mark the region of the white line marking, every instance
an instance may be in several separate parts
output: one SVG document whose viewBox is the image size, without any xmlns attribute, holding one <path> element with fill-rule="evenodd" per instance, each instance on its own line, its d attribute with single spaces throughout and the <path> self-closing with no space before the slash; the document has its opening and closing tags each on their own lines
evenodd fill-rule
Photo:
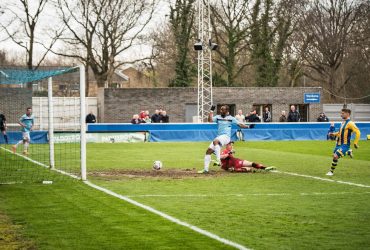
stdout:
<svg viewBox="0 0 370 250">
<path fill-rule="evenodd" d="M 91 187 L 101 191 L 105 193 L 120 199 L 130 203 L 162 217 L 179 225 L 181 225 L 201 234 L 230 246 L 237 248 L 237 249 L 248 250 L 248 248 L 239 244 L 226 239 L 207 231 L 183 221 L 180 220 L 174 217 L 155 209 L 151 207 L 138 202 L 125 196 L 116 193 L 108 189 L 99 186 L 92 183 L 88 181 L 84 181 L 84 183 Z"/>
<path fill-rule="evenodd" d="M 310 193 L 266 193 L 234 194 L 211 194 L 207 195 L 199 194 L 181 194 L 175 195 L 157 194 L 153 194 L 131 195 L 127 195 L 124 197 L 131 197 L 129 198 L 138 197 L 206 197 L 204 198 L 211 197 L 238 197 L 259 196 L 317 196 L 332 195 L 336 195 L 357 194 L 370 194 L 370 192 L 318 192 L 314 192 Z"/>
<path fill-rule="evenodd" d="M 289 175 L 302 177 L 314 179 L 329 182 L 338 183 L 343 184 L 360 187 L 366 188 L 370 188 L 370 186 L 368 185 L 360 184 L 344 181 L 337 180 L 325 178 L 314 176 L 307 175 L 295 173 L 289 172 L 287 172 L 275 170 L 270 172 L 285 174 Z"/>
<path fill-rule="evenodd" d="M 188 223 L 180 220 L 174 217 L 155 209 L 151 207 L 138 202 L 125 196 L 116 193 L 108 189 L 99 186 L 92 183 L 88 181 L 82 181 L 87 185 L 93 188 L 115 197 L 120 199 L 151 212 L 179 225 L 186 227 L 196 232 L 208 237 L 216 240 L 225 244 L 236 248 L 242 250 L 249 250 L 249 248 L 224 238 L 195 226 Z M 50 168 L 44 164 L 31 159 L 23 155 L 15 154 L 38 165 L 46 168 Z M 61 170 L 55 169 L 50 169 L 63 174 L 69 176 L 75 179 L 81 179 L 77 176 Z M 11 153 L 13 152 L 3 147 L 0 147 L 1 148 Z"/>
<path fill-rule="evenodd" d="M 50 167 L 45 164 L 42 163 L 34 160 L 24 155 L 18 154 L 20 153 L 15 153 L 15 154 L 10 150 L 3 147 L 0 147 L 2 149 L 12 154 L 16 155 L 29 161 L 35 164 L 45 168 L 48 169 L 61 173 L 61 174 L 69 176 L 75 179 L 76 179 L 80 180 L 81 178 L 77 176 L 66 172 L 62 170 L 56 169 L 54 168 L 50 169 Z"/>
<path fill-rule="evenodd" d="M 5 183 L 0 183 L 0 185 L 10 185 L 21 184 L 24 182 L 3 182 Z"/>
</svg>

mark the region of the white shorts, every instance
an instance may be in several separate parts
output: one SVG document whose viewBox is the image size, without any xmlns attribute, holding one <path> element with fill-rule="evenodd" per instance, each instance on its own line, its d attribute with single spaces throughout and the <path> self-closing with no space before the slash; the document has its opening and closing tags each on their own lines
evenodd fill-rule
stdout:
<svg viewBox="0 0 370 250">
<path fill-rule="evenodd" d="M 225 135 L 221 135 L 215 138 L 214 140 L 218 140 L 219 141 L 221 145 L 220 145 L 221 147 L 224 146 L 229 143 L 231 139 L 230 138 L 229 136 L 224 134 Z M 209 148 L 212 148 L 210 149 L 214 150 L 214 145 L 212 141 L 211 144 L 210 143 Z"/>
<path fill-rule="evenodd" d="M 22 132 L 23 141 L 24 140 L 30 141 L 30 132 Z"/>
</svg>

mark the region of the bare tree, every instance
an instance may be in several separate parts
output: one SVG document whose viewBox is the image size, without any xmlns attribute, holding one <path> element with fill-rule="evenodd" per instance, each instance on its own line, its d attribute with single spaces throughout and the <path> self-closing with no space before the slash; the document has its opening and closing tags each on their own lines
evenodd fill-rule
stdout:
<svg viewBox="0 0 370 250">
<path fill-rule="evenodd" d="M 176 74 L 175 67 L 176 69 L 177 52 L 174 36 L 168 23 L 164 23 L 158 28 L 152 31 L 149 35 L 151 47 L 151 57 L 148 61 L 148 65 L 146 65 L 148 69 L 152 74 L 152 78 L 151 78 L 153 86 L 169 86 L 174 81 L 172 80 L 176 78 Z"/>
<path fill-rule="evenodd" d="M 141 34 L 152 18 L 155 4 L 155 0 L 83 0 L 79 1 L 65 0 L 57 0 L 61 20 L 65 24 L 67 31 L 61 40 L 72 50 L 68 51 L 55 51 L 56 54 L 79 59 L 92 69 L 99 88 L 103 87 L 111 82 L 115 70 L 123 64 L 136 62 L 139 59 L 122 58 L 125 52 L 139 43 Z"/>
<path fill-rule="evenodd" d="M 50 0 L 40 0 L 36 1 L 22 0 L 18 0 L 3 7 L 4 14 L 10 19 L 6 22 L 1 22 L 0 26 L 5 32 L 8 38 L 18 45 L 26 50 L 26 62 L 28 69 L 37 69 L 42 63 L 48 53 L 52 48 L 62 32 L 62 30 L 56 30 L 54 34 L 49 38 L 49 42 L 45 42 L 45 37 L 37 36 L 37 30 L 40 29 L 40 17 L 45 14 L 45 8 Z M 35 56 L 34 48 L 37 43 L 46 49 L 40 56 L 36 62 L 34 62 Z"/>
<path fill-rule="evenodd" d="M 351 37 L 359 22 L 362 5 L 361 1 L 355 0 L 351 1 L 347 0 L 314 0 L 308 7 L 303 16 L 304 20 L 304 24 L 301 28 L 302 36 L 307 36 L 310 42 L 304 55 L 308 68 L 306 72 L 311 78 L 320 82 L 324 82 L 329 89 L 331 93 L 336 94 L 342 92 L 343 88 L 350 80 L 351 74 L 344 75 L 342 70 L 342 77 L 338 77 L 342 64 L 346 56 L 355 45 Z"/>
</svg>

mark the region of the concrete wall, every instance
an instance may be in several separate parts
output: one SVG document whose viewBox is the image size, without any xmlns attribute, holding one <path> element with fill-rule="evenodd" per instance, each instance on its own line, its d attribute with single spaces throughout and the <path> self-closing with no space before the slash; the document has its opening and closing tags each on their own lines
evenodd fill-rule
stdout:
<svg viewBox="0 0 370 250">
<path fill-rule="evenodd" d="M 352 113 L 351 114 L 351 119 L 355 121 L 370 121 L 370 104 L 347 104 L 347 108 L 351 109 Z M 330 120 L 331 121 L 340 121 L 342 120 L 340 116 L 341 112 L 342 107 L 343 109 L 343 104 L 324 104 L 323 107 L 323 111 Z"/>
<path fill-rule="evenodd" d="M 8 124 L 17 123 L 22 115 L 26 113 L 26 107 L 32 107 L 32 90 L 25 88 L 0 88 L 0 112 L 6 116 L 7 122 Z"/>
<path fill-rule="evenodd" d="M 133 114 L 138 113 L 142 110 L 149 110 L 151 114 L 160 107 L 164 109 L 170 117 L 170 122 L 185 122 L 185 116 L 186 104 L 197 104 L 197 88 L 125 88 L 123 89 L 99 89 L 98 95 L 99 121 L 109 123 L 118 123 L 130 122 Z M 223 88 L 213 88 L 213 100 L 214 104 L 236 104 L 236 110 L 242 109 L 245 114 L 252 109 L 253 105 L 264 104 L 272 104 L 272 115 L 273 121 L 278 121 L 282 109 L 288 111 L 290 104 L 304 104 L 304 93 L 321 92 L 321 88 L 291 88 L 287 87 L 269 88 L 242 88 Z M 322 103 L 318 104 L 309 104 L 309 121 L 315 121 L 322 109 Z"/>
</svg>

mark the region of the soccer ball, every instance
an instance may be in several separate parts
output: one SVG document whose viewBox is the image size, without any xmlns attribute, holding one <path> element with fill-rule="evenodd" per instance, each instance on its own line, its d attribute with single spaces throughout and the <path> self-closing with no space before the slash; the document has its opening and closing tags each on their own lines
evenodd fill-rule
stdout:
<svg viewBox="0 0 370 250">
<path fill-rule="evenodd" d="M 163 165 L 161 161 L 157 160 L 158 161 L 154 161 L 152 168 L 155 170 L 160 170 L 161 169 Z"/>
</svg>

